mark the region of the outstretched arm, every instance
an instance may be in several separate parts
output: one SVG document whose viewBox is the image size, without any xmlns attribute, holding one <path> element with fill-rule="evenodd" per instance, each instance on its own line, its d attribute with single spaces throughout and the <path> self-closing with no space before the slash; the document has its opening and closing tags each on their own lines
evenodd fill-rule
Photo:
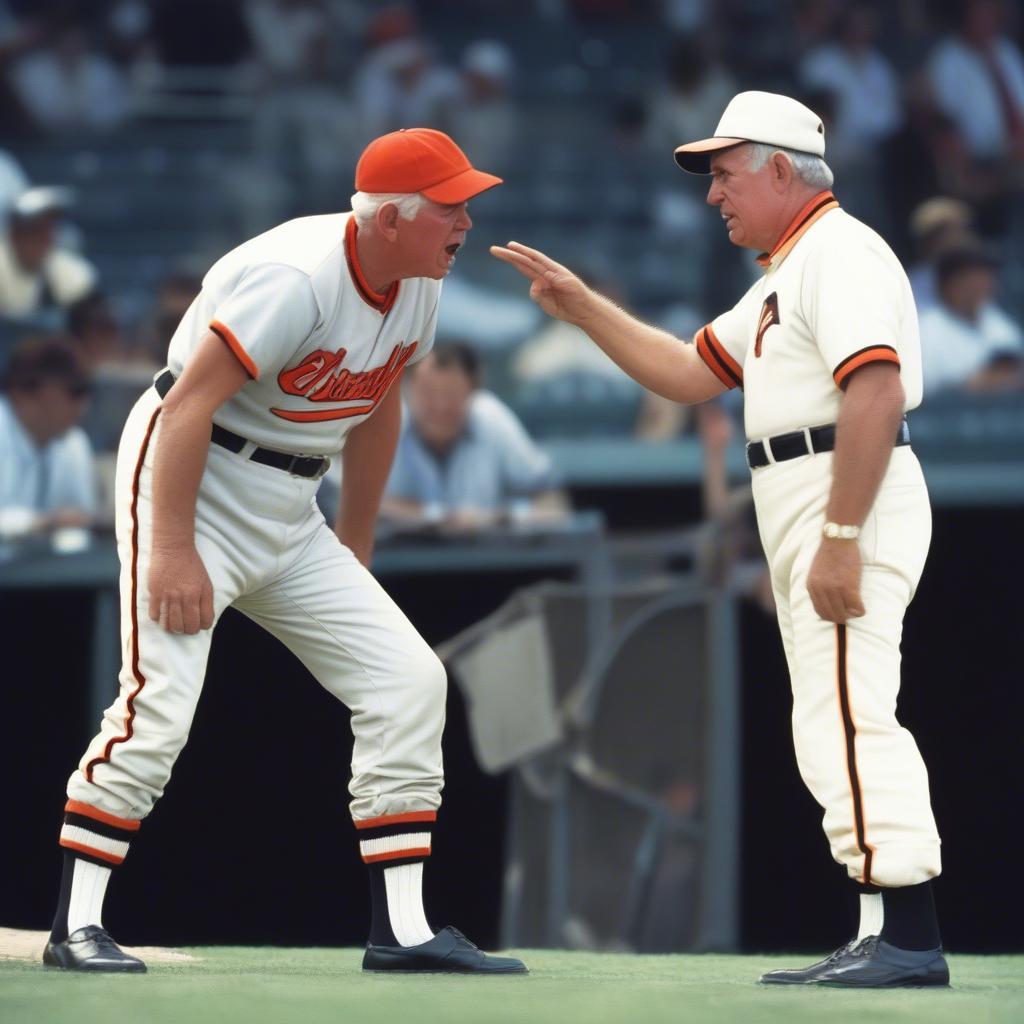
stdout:
<svg viewBox="0 0 1024 1024">
<path fill-rule="evenodd" d="M 492 246 L 490 251 L 493 256 L 510 264 L 530 281 L 530 297 L 549 315 L 580 327 L 631 377 L 650 390 L 673 401 L 690 404 L 704 401 L 724 391 L 724 386 L 701 359 L 694 345 L 684 343 L 667 332 L 644 323 L 589 288 L 570 270 L 538 251 L 513 241 L 506 246 Z"/>
</svg>

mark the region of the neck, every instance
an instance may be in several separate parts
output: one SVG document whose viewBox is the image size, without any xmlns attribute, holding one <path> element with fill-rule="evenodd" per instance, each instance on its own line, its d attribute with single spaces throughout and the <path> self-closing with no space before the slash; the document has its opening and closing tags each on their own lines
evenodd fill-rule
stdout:
<svg viewBox="0 0 1024 1024">
<path fill-rule="evenodd" d="M 394 282 L 401 276 L 396 268 L 391 265 L 386 241 L 373 231 L 370 226 L 358 228 L 355 242 L 356 254 L 360 267 L 368 285 L 380 295 L 385 294 Z"/>
<path fill-rule="evenodd" d="M 803 187 L 794 191 L 792 195 L 787 197 L 786 202 L 780 206 L 779 212 L 772 225 L 773 233 L 769 244 L 760 247 L 771 254 L 802 210 L 817 196 L 828 190 Z"/>
</svg>

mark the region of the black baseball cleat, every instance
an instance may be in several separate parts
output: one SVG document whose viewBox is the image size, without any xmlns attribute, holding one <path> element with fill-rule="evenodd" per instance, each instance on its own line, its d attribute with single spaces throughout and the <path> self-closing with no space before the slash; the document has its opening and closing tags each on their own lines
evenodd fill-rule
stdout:
<svg viewBox="0 0 1024 1024">
<path fill-rule="evenodd" d="M 761 976 L 760 981 L 765 984 L 814 984 L 838 987 L 916 987 L 949 985 L 949 969 L 941 948 L 924 951 L 914 951 L 901 949 L 881 940 L 879 936 L 870 936 L 858 941 L 851 941 L 823 960 L 802 970 L 781 970 L 769 972 Z"/>
<path fill-rule="evenodd" d="M 123 952 L 103 928 L 96 925 L 88 925 L 78 929 L 61 942 L 48 942 L 43 953 L 43 963 L 45 967 L 88 972 L 126 972 L 141 973 L 147 970 L 144 961 Z"/>
<path fill-rule="evenodd" d="M 499 974 L 526 974 L 528 970 L 523 962 L 514 958 L 489 955 L 480 950 L 456 928 L 449 926 L 440 931 L 429 941 L 413 947 L 393 947 L 368 944 L 362 963 L 363 971 L 383 971 L 434 973 Z"/>
</svg>

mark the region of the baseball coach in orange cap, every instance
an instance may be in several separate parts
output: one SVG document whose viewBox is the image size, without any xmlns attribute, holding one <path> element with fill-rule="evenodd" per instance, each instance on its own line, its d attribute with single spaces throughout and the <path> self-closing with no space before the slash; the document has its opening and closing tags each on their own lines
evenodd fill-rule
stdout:
<svg viewBox="0 0 1024 1024">
<path fill-rule="evenodd" d="M 358 162 L 352 211 L 294 219 L 240 245 L 214 263 L 170 342 L 167 365 L 130 413 L 118 452 L 116 524 L 122 566 L 124 661 L 119 694 L 69 780 L 62 830 L 63 876 L 44 964 L 67 971 L 142 972 L 145 963 L 121 950 L 102 925 L 104 892 L 134 842 L 145 841 L 142 824 L 163 791 L 186 739 L 203 681 L 213 628 L 226 607 L 236 607 L 285 644 L 326 690 L 350 708 L 354 741 L 349 806 L 356 844 L 369 872 L 372 923 L 362 967 L 375 971 L 505 974 L 526 972 L 519 959 L 486 955 L 452 926 L 436 930 L 429 922 L 421 891 L 444 781 L 441 748 L 447 682 L 444 667 L 370 572 L 376 518 L 401 427 L 400 381 L 404 368 L 423 358 L 433 346 L 441 284 L 472 226 L 466 201 L 501 181 L 475 168 L 450 137 L 418 127 L 377 138 Z M 332 530 L 313 499 L 332 458 L 343 464 L 340 508 Z M 275 864 L 267 870 L 296 870 L 295 864 Z M 289 820 L 284 806 L 274 821 Z"/>
</svg>

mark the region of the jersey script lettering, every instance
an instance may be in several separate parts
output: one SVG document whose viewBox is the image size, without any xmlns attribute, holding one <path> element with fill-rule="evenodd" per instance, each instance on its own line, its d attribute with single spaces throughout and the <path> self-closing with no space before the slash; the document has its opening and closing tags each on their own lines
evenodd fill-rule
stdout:
<svg viewBox="0 0 1024 1024">
<path fill-rule="evenodd" d="M 348 352 L 344 347 L 333 353 L 320 349 L 308 355 L 296 366 L 282 370 L 278 377 L 279 386 L 286 394 L 303 398 L 312 403 L 328 403 L 359 401 L 360 405 L 350 405 L 342 408 L 302 410 L 272 408 L 271 412 L 284 419 L 296 422 L 321 421 L 354 417 L 370 413 L 402 371 L 415 352 L 418 342 L 406 346 L 396 345 L 385 364 L 367 371 L 353 372 L 341 366 Z"/>
</svg>

